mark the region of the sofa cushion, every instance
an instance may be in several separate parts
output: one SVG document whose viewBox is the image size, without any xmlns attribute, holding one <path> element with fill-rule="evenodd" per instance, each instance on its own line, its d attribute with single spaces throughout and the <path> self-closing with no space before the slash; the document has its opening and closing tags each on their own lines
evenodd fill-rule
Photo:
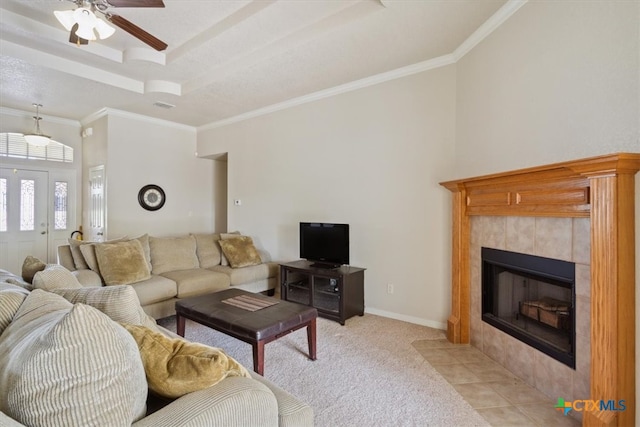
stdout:
<svg viewBox="0 0 640 427">
<path fill-rule="evenodd" d="M 99 244 L 95 245 L 96 258 L 97 258 L 101 275 L 106 285 L 122 285 L 134 283 L 145 280 L 150 279 L 150 271 L 140 242 L 136 239 L 124 242 Z"/>
<path fill-rule="evenodd" d="M 259 254 L 254 245 L 251 237 L 247 236 L 237 236 L 239 237 L 228 239 L 223 239 L 219 242 L 223 252 L 227 258 L 231 267 L 238 268 L 256 265 L 260 264 L 262 261 Z"/>
<path fill-rule="evenodd" d="M 74 275 L 68 270 L 61 265 L 53 264 L 49 264 L 43 271 L 37 272 L 34 276 L 33 283 L 34 289 L 41 289 L 49 291 L 60 288 L 80 288 L 82 286 Z"/>
<path fill-rule="evenodd" d="M 35 289 L 25 300 L 4 333 L 0 346 L 0 382 L 3 386 L 3 391 L 0 395 L 0 410 L 21 423 L 29 426 L 58 425 L 128 425 L 144 416 L 147 391 L 145 375 L 136 344 L 127 331 L 98 310 L 83 304 L 73 305 L 58 295 Z"/>
<path fill-rule="evenodd" d="M 270 263 L 263 263 L 258 265 L 239 268 L 233 268 L 229 266 L 215 266 L 209 269 L 228 275 L 230 279 L 230 285 L 233 286 L 241 285 L 267 279 L 278 275 L 278 263 L 268 262 Z"/>
<path fill-rule="evenodd" d="M 151 236 L 149 239 L 151 258 L 152 270 L 153 275 L 161 274 L 170 271 L 194 269 L 199 267 L 199 263 L 196 251 L 196 241 L 194 236 L 190 235 L 185 237 L 165 238 L 159 238 Z"/>
<path fill-rule="evenodd" d="M 92 306 L 108 316 L 114 321 L 137 325 L 142 325 L 154 329 L 157 323 L 145 313 L 141 306 L 136 291 L 129 285 L 119 285 L 97 288 L 59 289 L 52 291 L 72 303 L 81 303 Z"/>
<path fill-rule="evenodd" d="M 179 338 L 170 338 L 160 332 L 136 325 L 122 324 L 132 334 L 138 346 L 148 381 L 149 389 L 160 396 L 171 398 L 177 398 L 189 393 L 213 386 L 228 376 L 238 376 L 251 377 L 246 369 L 232 358 L 228 356 L 220 349 L 189 341 Z"/>
<path fill-rule="evenodd" d="M 152 275 L 148 280 L 135 283 L 130 285 L 134 288 L 142 306 L 145 306 L 154 303 L 167 300 L 177 296 L 177 285 L 175 281 L 161 276 Z"/>
<path fill-rule="evenodd" d="M 196 250 L 199 262 L 199 266 L 202 268 L 208 268 L 220 264 L 221 260 L 221 252 L 216 240 L 219 240 L 219 235 L 215 234 L 194 234 L 197 246 Z"/>
<path fill-rule="evenodd" d="M 185 298 L 190 296 L 218 291 L 229 287 L 230 283 L 230 279 L 227 275 L 205 269 L 196 269 L 173 271 L 165 273 L 162 276 L 177 282 L 177 298 Z"/>
<path fill-rule="evenodd" d="M 12 321 L 15 315 L 25 298 L 29 295 L 28 291 L 20 287 L 6 283 L 0 283 L 0 336 L 6 328 Z"/>
<path fill-rule="evenodd" d="M 46 263 L 37 258 L 30 255 L 25 258 L 22 267 L 22 279 L 29 283 L 32 283 L 34 275 L 38 272 L 44 270 L 46 267 Z"/>
</svg>

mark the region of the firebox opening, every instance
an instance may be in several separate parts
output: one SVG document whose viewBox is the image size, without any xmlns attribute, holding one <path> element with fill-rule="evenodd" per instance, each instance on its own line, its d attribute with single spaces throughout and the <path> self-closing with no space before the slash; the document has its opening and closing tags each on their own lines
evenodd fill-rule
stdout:
<svg viewBox="0 0 640 427">
<path fill-rule="evenodd" d="M 487 323 L 575 369 L 575 263 L 483 247 L 481 251 L 482 259 L 482 320 Z"/>
</svg>

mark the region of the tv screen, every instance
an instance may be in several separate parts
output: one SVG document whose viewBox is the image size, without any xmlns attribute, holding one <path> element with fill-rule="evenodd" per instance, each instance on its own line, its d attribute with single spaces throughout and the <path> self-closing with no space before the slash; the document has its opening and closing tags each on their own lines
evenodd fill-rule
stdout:
<svg viewBox="0 0 640 427">
<path fill-rule="evenodd" d="M 335 268 L 345 264 L 349 264 L 349 224 L 322 223 L 300 222 L 300 257 L 309 261 L 315 262 L 318 267 L 331 268 Z"/>
</svg>

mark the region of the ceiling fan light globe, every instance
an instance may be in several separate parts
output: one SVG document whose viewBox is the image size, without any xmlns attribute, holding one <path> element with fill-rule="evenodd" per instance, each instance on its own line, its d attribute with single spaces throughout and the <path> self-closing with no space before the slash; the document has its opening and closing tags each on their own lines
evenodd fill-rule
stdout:
<svg viewBox="0 0 640 427">
<path fill-rule="evenodd" d="M 74 10 L 73 13 L 73 20 L 81 26 L 89 26 L 94 27 L 95 23 L 98 18 L 95 15 L 90 9 L 81 7 Z"/>
<path fill-rule="evenodd" d="M 79 24 L 77 29 L 75 33 L 79 38 L 87 40 L 92 40 L 90 41 L 96 40 L 96 37 L 92 26 L 88 26 L 80 24 Z"/>
<path fill-rule="evenodd" d="M 116 32 L 115 28 L 111 26 L 102 20 L 98 18 L 96 19 L 96 23 L 95 30 L 96 30 L 98 34 L 100 39 L 105 39 L 111 36 Z"/>
<path fill-rule="evenodd" d="M 24 137 L 28 144 L 36 146 L 47 146 L 51 141 L 49 137 L 45 135 L 29 134 L 25 134 Z"/>
<path fill-rule="evenodd" d="M 67 31 L 71 31 L 72 28 L 75 23 L 74 16 L 73 18 L 74 11 L 68 10 L 66 11 L 54 11 L 54 15 Z"/>
</svg>

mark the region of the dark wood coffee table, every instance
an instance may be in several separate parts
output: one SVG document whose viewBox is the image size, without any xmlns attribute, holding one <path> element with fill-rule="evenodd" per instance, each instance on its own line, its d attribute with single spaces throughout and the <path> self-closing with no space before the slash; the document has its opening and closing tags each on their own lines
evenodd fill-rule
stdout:
<svg viewBox="0 0 640 427">
<path fill-rule="evenodd" d="M 177 318 L 177 335 L 184 336 L 186 318 L 253 345 L 253 351 L 254 371 L 262 376 L 264 372 L 264 345 L 300 328 L 306 327 L 309 351 L 309 359 L 316 360 L 316 328 L 317 310 L 312 307 L 280 300 L 262 295 L 237 289 L 229 289 L 201 296 L 182 299 L 176 302 L 175 306 Z M 274 304 L 254 311 L 228 304 L 230 298 L 236 300 L 248 297 L 254 301 L 263 305 Z"/>
</svg>

